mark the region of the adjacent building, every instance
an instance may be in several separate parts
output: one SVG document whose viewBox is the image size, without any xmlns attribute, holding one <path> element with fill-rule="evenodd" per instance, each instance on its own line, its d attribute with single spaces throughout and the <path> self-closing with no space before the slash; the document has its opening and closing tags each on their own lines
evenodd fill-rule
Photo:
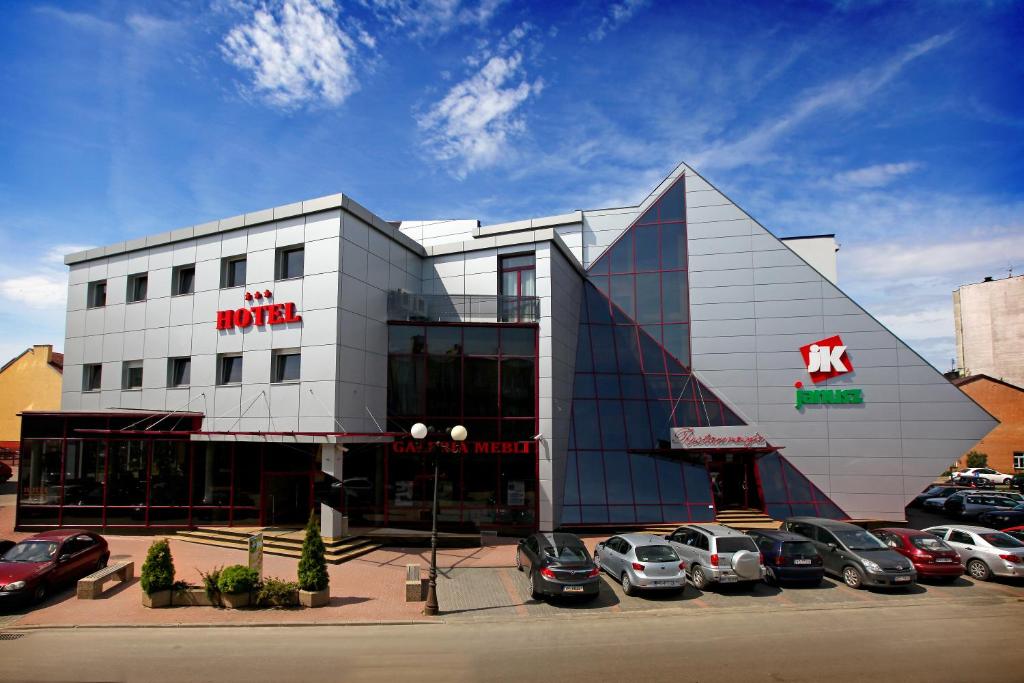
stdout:
<svg viewBox="0 0 1024 683">
<path fill-rule="evenodd" d="M 62 411 L 26 413 L 17 517 L 21 526 L 167 526 L 283 524 L 303 521 L 318 504 L 325 534 L 335 535 L 345 514 L 352 526 L 429 527 L 434 463 L 439 464 L 440 524 L 445 529 L 487 529 L 517 534 L 530 529 L 707 521 L 728 508 L 753 508 L 778 518 L 796 514 L 901 520 L 905 503 L 997 422 L 836 286 L 833 266 L 810 263 L 686 165 L 680 165 L 637 206 L 584 210 L 487 226 L 474 221 L 387 221 L 340 193 L 71 254 Z M 447 433 L 455 424 L 467 427 L 469 440 L 454 443 Z M 425 440 L 411 438 L 411 427 L 420 421 L 433 429 Z"/>
<path fill-rule="evenodd" d="M 973 375 L 956 379 L 952 382 L 999 421 L 999 425 L 990 432 L 969 450 L 983 453 L 988 456 L 988 466 L 1004 473 L 1024 472 L 1024 388 L 984 375 Z"/>
<path fill-rule="evenodd" d="M 985 375 L 1024 387 L 1024 346 L 1021 342 L 1024 337 L 1024 276 L 1017 275 L 1001 279 L 986 278 L 981 282 L 962 286 L 953 292 L 953 303 L 959 374 L 964 376 Z"/>
<path fill-rule="evenodd" d="M 63 354 L 53 352 L 53 345 L 34 345 L 0 367 L 0 449 L 6 452 L 16 453 L 20 444 L 21 432 L 21 420 L 18 414 L 25 410 L 54 410 L 60 408 L 63 364 Z"/>
</svg>

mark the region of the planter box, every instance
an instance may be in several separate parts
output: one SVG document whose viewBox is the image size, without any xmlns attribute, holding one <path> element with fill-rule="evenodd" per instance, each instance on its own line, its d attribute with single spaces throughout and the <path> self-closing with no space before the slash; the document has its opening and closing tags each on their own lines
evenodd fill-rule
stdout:
<svg viewBox="0 0 1024 683">
<path fill-rule="evenodd" d="M 142 591 L 142 605 L 148 608 L 160 608 L 170 606 L 172 597 L 172 590 L 164 590 L 149 594 Z"/>
<path fill-rule="evenodd" d="M 251 602 L 251 593 L 249 592 L 232 594 L 224 593 L 220 593 L 221 604 L 223 607 L 231 609 L 236 609 L 249 606 Z"/>
<path fill-rule="evenodd" d="M 204 587 L 189 587 L 178 591 L 174 591 L 171 602 L 172 606 L 214 606 Z"/>
<path fill-rule="evenodd" d="M 302 606 L 313 608 L 322 607 L 328 605 L 330 600 L 330 592 L 329 587 L 319 591 L 313 591 L 299 590 L 299 601 Z"/>
</svg>

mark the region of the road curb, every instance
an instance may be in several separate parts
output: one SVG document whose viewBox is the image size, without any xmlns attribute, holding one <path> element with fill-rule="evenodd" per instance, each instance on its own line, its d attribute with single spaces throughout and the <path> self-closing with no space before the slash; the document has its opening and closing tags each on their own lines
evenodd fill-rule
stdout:
<svg viewBox="0 0 1024 683">
<path fill-rule="evenodd" d="M 22 625 L 12 624 L 0 628 L 0 632 L 89 629 L 153 629 L 166 628 L 170 629 L 185 628 L 246 628 L 317 627 L 324 626 L 339 627 L 440 625 L 448 622 L 441 620 L 379 620 L 377 621 L 339 621 L 317 622 L 265 622 L 243 623 L 234 622 L 153 624 L 149 623 L 107 624 L 82 624 L 78 625 L 64 624 L 40 624 Z"/>
</svg>

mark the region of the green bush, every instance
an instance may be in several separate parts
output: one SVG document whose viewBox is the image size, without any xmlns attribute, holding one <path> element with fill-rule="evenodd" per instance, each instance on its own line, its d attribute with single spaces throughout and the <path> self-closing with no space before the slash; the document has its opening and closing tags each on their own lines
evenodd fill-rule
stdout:
<svg viewBox="0 0 1024 683">
<path fill-rule="evenodd" d="M 326 589 L 330 582 L 325 559 L 325 547 L 320 534 L 315 512 L 311 511 L 302 548 L 301 558 L 298 567 L 298 580 L 299 586 L 302 590 L 314 592 Z"/>
<path fill-rule="evenodd" d="M 246 593 L 252 591 L 259 581 L 259 576 L 256 570 L 243 565 L 233 565 L 222 569 L 218 578 L 217 585 L 219 592 L 227 594 L 233 594 Z"/>
<path fill-rule="evenodd" d="M 982 453 L 972 450 L 966 454 L 966 468 L 979 468 L 988 466 L 987 458 L 987 454 Z"/>
<path fill-rule="evenodd" d="M 166 539 L 160 539 L 152 543 L 148 550 L 146 559 L 142 567 L 140 579 L 142 590 L 150 595 L 160 591 L 171 589 L 175 584 L 175 571 L 169 543 Z"/>
<path fill-rule="evenodd" d="M 223 568 L 218 566 L 208 572 L 200 571 L 204 588 L 207 596 L 213 605 L 219 605 L 219 596 L 220 590 L 218 586 L 219 581 Z"/>
<path fill-rule="evenodd" d="M 260 585 L 256 597 L 256 605 L 260 607 L 271 606 L 295 606 L 298 600 L 297 596 L 298 584 L 273 577 L 266 577 Z"/>
</svg>

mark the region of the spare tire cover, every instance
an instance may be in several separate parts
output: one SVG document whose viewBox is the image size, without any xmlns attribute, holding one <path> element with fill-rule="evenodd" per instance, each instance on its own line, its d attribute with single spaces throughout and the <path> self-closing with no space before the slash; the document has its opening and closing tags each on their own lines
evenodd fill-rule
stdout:
<svg viewBox="0 0 1024 683">
<path fill-rule="evenodd" d="M 733 570 L 740 578 L 751 580 L 760 579 L 760 562 L 758 554 L 747 550 L 741 550 L 736 552 L 732 555 L 731 562 Z"/>
</svg>

